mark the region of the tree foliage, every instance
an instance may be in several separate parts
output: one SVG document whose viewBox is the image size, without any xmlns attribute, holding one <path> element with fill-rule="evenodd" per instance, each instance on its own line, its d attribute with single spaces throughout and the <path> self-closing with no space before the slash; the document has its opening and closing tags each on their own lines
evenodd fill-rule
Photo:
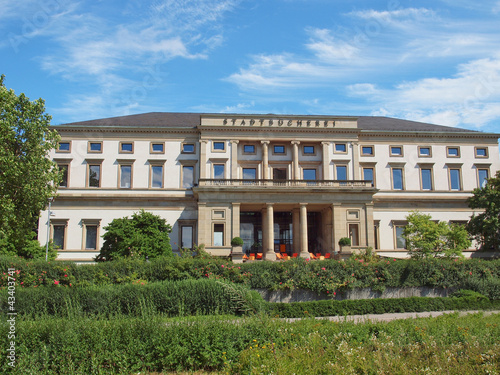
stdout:
<svg viewBox="0 0 500 375">
<path fill-rule="evenodd" d="M 97 261 L 104 261 L 127 257 L 143 259 L 161 256 L 173 256 L 169 235 L 172 229 L 165 219 L 151 213 L 142 210 L 133 214 L 131 218 L 126 217 L 114 219 L 109 225 L 105 227 L 104 242 L 99 254 L 96 258 Z"/>
<path fill-rule="evenodd" d="M 449 225 L 445 222 L 436 222 L 431 219 L 431 215 L 424 214 L 415 211 L 406 217 L 408 222 L 403 231 L 403 236 L 406 241 L 406 247 L 410 256 L 418 259 L 435 256 L 440 256 L 453 257 L 462 255 L 462 251 L 468 248 L 471 244 L 470 236 L 464 226 L 458 225 Z"/>
<path fill-rule="evenodd" d="M 57 132 L 49 129 L 51 117 L 45 113 L 44 101 L 40 99 L 32 102 L 24 94 L 16 95 L 14 91 L 5 88 L 3 75 L 0 79 L 0 253 L 17 255 L 33 258 L 46 253 L 40 251 L 39 246 L 35 246 L 35 231 L 41 210 L 45 209 L 49 198 L 55 195 L 60 177 L 56 164 L 47 157 L 49 151 L 56 146 L 58 139 Z"/>
<path fill-rule="evenodd" d="M 468 204 L 471 209 L 484 209 L 484 212 L 472 216 L 468 224 L 468 230 L 474 237 L 478 244 L 485 250 L 500 250 L 500 171 L 498 171 L 494 177 L 489 179 L 484 187 L 473 190 L 473 196 L 468 199 Z"/>
</svg>

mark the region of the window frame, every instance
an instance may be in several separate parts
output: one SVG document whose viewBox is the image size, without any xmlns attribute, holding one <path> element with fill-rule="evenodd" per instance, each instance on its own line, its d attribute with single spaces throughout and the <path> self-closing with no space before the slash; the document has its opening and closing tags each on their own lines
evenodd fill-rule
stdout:
<svg viewBox="0 0 500 375">
<path fill-rule="evenodd" d="M 423 158 L 431 158 L 432 156 L 432 146 L 418 146 L 418 157 Z M 429 154 L 427 155 L 422 154 L 421 151 L 423 149 L 429 149 Z"/>
<path fill-rule="evenodd" d="M 347 154 L 348 152 L 348 146 L 346 142 L 335 142 L 333 146 L 334 155 L 335 154 Z M 343 151 L 341 151 L 337 150 L 337 146 L 342 146 L 340 145 L 344 146 L 345 150 Z"/>
<path fill-rule="evenodd" d="M 226 164 L 224 163 L 219 162 L 217 163 L 212 163 L 212 178 L 215 179 L 225 179 L 226 177 Z M 222 178 L 218 177 L 216 177 L 216 170 L 215 172 L 216 167 L 222 167 L 223 169 Z"/>
<path fill-rule="evenodd" d="M 133 168 L 134 162 L 136 160 L 127 160 L 129 159 L 124 160 L 120 160 L 118 159 L 117 161 L 118 165 L 117 188 L 120 189 L 132 189 L 133 187 L 133 172 L 134 172 Z M 128 187 L 122 187 L 121 180 L 122 172 L 121 168 L 125 166 L 129 166 L 130 168 L 130 186 Z"/>
<path fill-rule="evenodd" d="M 99 246 L 100 230 L 100 225 L 101 219 L 82 219 L 82 242 L 81 246 L 82 250 L 90 251 L 93 250 L 97 251 L 101 247 Z M 87 247 L 87 243 L 88 227 L 96 227 L 95 244 L 95 248 L 96 249 Z"/>
<path fill-rule="evenodd" d="M 434 187 L 433 166 L 431 165 L 419 165 L 419 169 L 420 171 L 419 175 L 420 179 L 420 190 L 425 191 L 434 191 Z M 426 171 L 428 170 L 430 174 L 430 188 L 428 189 L 424 189 L 424 184 L 423 173 L 424 169 Z"/>
<path fill-rule="evenodd" d="M 287 155 L 287 148 L 285 144 L 281 144 L 281 143 L 279 144 L 273 144 L 272 149 L 272 153 L 273 155 L 277 155 L 282 156 Z M 278 147 L 283 147 L 283 152 L 277 152 L 276 149 Z"/>
<path fill-rule="evenodd" d="M 154 141 L 150 142 L 150 154 L 165 154 L 165 142 L 152 142 Z M 155 151 L 154 148 L 155 145 L 160 145 L 162 146 L 162 150 L 160 151 Z"/>
<path fill-rule="evenodd" d="M 212 246 L 217 247 L 224 247 L 225 245 L 225 235 L 226 231 L 225 222 L 213 222 L 212 225 Z M 219 246 L 219 244 L 216 245 L 215 232 L 216 226 L 220 226 L 222 227 L 222 231 L 221 232 L 219 231 L 216 233 L 222 233 L 222 242 Z"/>
<path fill-rule="evenodd" d="M 453 165 L 447 165 L 448 173 L 449 190 L 452 191 L 463 191 L 462 169 L 461 166 Z M 458 178 L 459 188 L 457 189 L 453 189 L 452 184 L 452 171 L 456 171 L 454 170 L 458 171 Z"/>
<path fill-rule="evenodd" d="M 475 146 L 474 150 L 475 158 L 485 159 L 489 157 L 489 151 L 488 147 L 484 146 Z M 485 151 L 485 155 L 478 155 L 478 150 L 483 150 Z"/>
<path fill-rule="evenodd" d="M 183 142 L 181 145 L 181 154 L 196 154 L 196 143 L 194 142 Z M 193 151 L 186 151 L 185 148 L 187 146 L 193 146 Z"/>
<path fill-rule="evenodd" d="M 70 166 L 72 159 L 73 158 L 64 159 L 66 158 L 54 158 L 53 160 L 57 165 L 60 171 L 62 166 L 66 168 L 66 186 L 60 185 L 59 184 L 58 188 L 66 189 L 70 187 Z"/>
<path fill-rule="evenodd" d="M 305 168 L 302 168 L 302 180 L 305 181 L 314 181 L 318 180 L 318 168 L 314 167 L 314 168 L 309 166 Z M 313 179 L 306 179 L 305 176 L 305 172 L 307 171 L 314 171 L 314 174 L 315 178 Z"/>
<path fill-rule="evenodd" d="M 58 142 L 57 145 L 55 152 L 58 153 L 71 153 L 71 148 L 72 144 L 71 140 L 62 140 Z M 61 150 L 60 147 L 61 144 L 68 144 L 68 150 Z"/>
<path fill-rule="evenodd" d="M 54 239 L 55 229 L 56 226 L 62 226 L 64 227 L 63 232 L 63 246 L 57 250 L 66 250 L 67 248 L 67 231 L 69 219 L 50 219 L 50 231 L 49 235 L 52 242 L 53 243 L 54 243 Z"/>
<path fill-rule="evenodd" d="M 404 247 L 399 247 L 398 244 L 398 228 L 401 228 L 404 232 L 404 227 L 408 224 L 406 223 L 401 222 L 397 221 L 399 222 L 393 222 L 393 241 L 394 249 L 397 250 L 407 250 L 407 246 L 406 239 L 402 236 L 402 232 L 401 234 L 401 238 L 404 242 Z"/>
<path fill-rule="evenodd" d="M 477 181 L 476 179 L 477 186 L 478 188 L 482 188 L 485 186 L 481 186 L 480 171 L 486 171 L 486 175 L 487 175 L 486 179 L 490 178 L 490 168 L 486 166 L 476 166 L 476 173 Z"/>
<path fill-rule="evenodd" d="M 335 164 L 335 180 L 338 181 L 348 181 L 349 179 L 349 169 L 347 164 Z M 345 168 L 345 180 L 343 180 L 339 179 L 338 172 L 338 168 Z"/>
<path fill-rule="evenodd" d="M 134 152 L 134 141 L 120 141 L 119 144 L 119 153 L 122 154 L 133 154 Z M 123 150 L 123 146 L 129 144 L 131 145 L 131 149 L 130 151 L 126 150 Z"/>
<path fill-rule="evenodd" d="M 460 158 L 461 154 L 460 146 L 447 146 L 446 150 L 446 154 L 448 158 Z M 450 150 L 453 149 L 457 149 L 457 155 L 450 155 Z"/>
<path fill-rule="evenodd" d="M 256 154 L 256 150 L 257 148 L 255 144 L 243 144 L 243 154 L 248 155 L 254 155 Z M 246 151 L 245 148 L 248 147 L 253 147 L 253 151 Z"/>
<path fill-rule="evenodd" d="M 90 153 L 94 153 L 98 154 L 103 153 L 103 142 L 101 141 L 88 141 L 87 148 L 87 152 Z M 100 145 L 99 150 L 92 150 L 92 145 Z"/>
<path fill-rule="evenodd" d="M 180 177 L 180 188 L 188 190 L 192 189 L 195 185 L 197 180 L 196 177 L 196 162 L 194 161 L 183 161 L 181 162 Z M 187 187 L 184 186 L 184 174 L 185 176 L 184 168 L 188 167 L 193 169 L 192 174 L 192 182 L 191 186 Z"/>
<path fill-rule="evenodd" d="M 304 144 L 302 148 L 302 154 L 305 156 L 315 156 L 317 151 L 315 145 Z M 306 148 L 312 148 L 312 152 L 306 152 Z"/>
<path fill-rule="evenodd" d="M 178 233 L 178 239 L 179 247 L 180 249 L 185 248 L 183 245 L 183 238 L 182 236 L 183 232 L 183 228 L 190 227 L 192 232 L 191 234 L 192 236 L 191 240 L 192 246 L 192 247 L 188 249 L 194 249 L 194 247 L 196 243 L 196 220 L 177 220 L 179 228 Z"/>
<path fill-rule="evenodd" d="M 86 188 L 101 188 L 102 186 L 102 175 L 103 175 L 102 171 L 102 167 L 103 159 L 86 159 L 87 166 L 86 171 Z M 91 186 L 90 183 L 90 177 L 91 167 L 94 166 L 99 166 L 98 186 Z"/>
<path fill-rule="evenodd" d="M 389 145 L 389 153 L 390 157 L 403 157 L 404 155 L 404 149 L 403 145 Z M 393 152 L 394 147 L 395 148 L 398 148 L 402 151 L 398 154 Z"/>
<path fill-rule="evenodd" d="M 149 161 L 148 159 L 149 165 L 149 181 L 148 188 L 151 189 L 163 189 L 165 186 L 165 164 L 166 160 L 150 159 Z M 161 167 L 162 169 L 161 186 L 159 187 L 154 187 L 153 184 L 153 176 L 154 178 L 153 169 L 155 167 Z"/>
<path fill-rule="evenodd" d="M 366 157 L 373 157 L 375 154 L 375 146 L 373 145 L 361 145 L 361 156 Z M 371 153 L 364 153 L 364 148 L 369 148 L 371 149 Z"/>
<path fill-rule="evenodd" d="M 258 169 L 255 167 L 242 167 L 242 171 L 241 169 L 242 175 L 241 173 L 242 180 L 254 181 L 258 179 Z M 249 179 L 245 178 L 245 170 L 254 170 L 255 172 L 255 178 Z"/>
<path fill-rule="evenodd" d="M 362 179 L 365 180 L 366 180 L 364 174 L 365 169 L 371 169 L 372 171 L 372 187 L 376 187 L 376 176 L 375 169 L 376 171 L 375 165 L 361 165 L 361 171 Z"/>
<path fill-rule="evenodd" d="M 405 189 L 405 170 L 404 165 L 391 165 L 391 190 L 396 191 L 404 191 Z M 395 186 L 394 170 L 401 170 L 401 189 L 396 189 Z"/>
<path fill-rule="evenodd" d="M 220 153 L 226 152 L 227 148 L 226 145 L 226 141 L 215 140 L 217 141 L 211 141 L 212 145 L 212 152 L 222 152 Z M 221 149 L 216 148 L 216 144 L 222 144 L 223 148 Z"/>
</svg>

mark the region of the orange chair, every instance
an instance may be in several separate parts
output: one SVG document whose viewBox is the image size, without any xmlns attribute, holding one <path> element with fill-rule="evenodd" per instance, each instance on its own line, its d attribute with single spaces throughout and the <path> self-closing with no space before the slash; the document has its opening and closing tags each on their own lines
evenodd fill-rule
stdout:
<svg viewBox="0 0 500 375">
<path fill-rule="evenodd" d="M 321 253 L 316 253 L 316 259 L 318 259 L 323 255 Z"/>
<path fill-rule="evenodd" d="M 255 260 L 255 253 L 250 253 L 249 261 L 250 260 Z"/>
<path fill-rule="evenodd" d="M 293 253 L 292 257 L 295 258 L 299 257 L 298 256 L 298 253 Z"/>
<path fill-rule="evenodd" d="M 257 260 L 262 259 L 263 255 L 263 253 L 257 253 L 257 259 L 256 257 Z"/>
<path fill-rule="evenodd" d="M 310 259 L 317 259 L 315 255 L 313 253 L 309 253 L 310 257 Z"/>
<path fill-rule="evenodd" d="M 325 259 L 330 259 L 331 255 L 330 253 L 326 253 L 325 255 Z"/>
<path fill-rule="evenodd" d="M 243 258 L 244 260 L 248 260 L 249 259 L 247 255 L 245 254 L 244 253 Z"/>
<path fill-rule="evenodd" d="M 276 253 L 276 258 L 280 260 L 283 260 L 284 259 L 282 255 L 280 253 Z"/>
</svg>

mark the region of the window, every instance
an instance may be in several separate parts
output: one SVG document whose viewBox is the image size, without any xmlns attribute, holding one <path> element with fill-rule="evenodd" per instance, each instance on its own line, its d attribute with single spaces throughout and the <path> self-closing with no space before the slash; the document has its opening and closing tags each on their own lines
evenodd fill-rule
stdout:
<svg viewBox="0 0 500 375">
<path fill-rule="evenodd" d="M 194 153 L 195 151 L 195 145 L 192 143 L 186 143 L 182 144 L 182 153 L 186 153 L 186 154 L 190 153 Z"/>
<path fill-rule="evenodd" d="M 275 154 L 285 154 L 285 146 L 283 145 L 274 145 L 273 152 Z"/>
<path fill-rule="evenodd" d="M 362 155 L 365 156 L 373 156 L 374 154 L 374 146 L 362 146 Z"/>
<path fill-rule="evenodd" d="M 223 164 L 214 164 L 213 167 L 213 178 L 216 179 L 224 179 L 225 177 L 225 165 Z"/>
<path fill-rule="evenodd" d="M 58 165 L 58 167 L 62 174 L 62 178 L 60 182 L 59 187 L 63 187 L 64 188 L 68 187 L 68 179 L 69 165 L 65 164 Z"/>
<path fill-rule="evenodd" d="M 132 186 L 132 165 L 120 165 L 119 168 L 119 174 L 120 172 L 119 181 L 120 181 L 119 186 L 121 188 L 131 188 Z"/>
<path fill-rule="evenodd" d="M 402 146 L 390 146 L 390 155 L 393 156 L 403 156 L 403 150 Z"/>
<path fill-rule="evenodd" d="M 287 169 L 285 168 L 273 168 L 273 180 L 286 180 L 287 176 Z"/>
<path fill-rule="evenodd" d="M 424 190 L 432 190 L 432 169 L 428 168 L 421 168 L 421 189 Z"/>
<path fill-rule="evenodd" d="M 344 181 L 347 180 L 347 166 L 343 165 L 340 165 L 336 166 L 336 180 L 340 180 Z"/>
<path fill-rule="evenodd" d="M 213 150 L 216 151 L 224 151 L 225 149 L 225 142 L 218 141 L 214 141 L 213 144 Z"/>
<path fill-rule="evenodd" d="M 251 180 L 255 180 L 256 178 L 256 168 L 243 168 L 243 179 Z"/>
<path fill-rule="evenodd" d="M 98 236 L 100 221 L 100 219 L 82 219 L 83 228 L 84 232 L 83 238 L 84 242 L 82 247 L 87 250 L 97 250 L 98 246 Z"/>
<path fill-rule="evenodd" d="M 224 224 L 214 224 L 213 239 L 213 246 L 224 246 Z"/>
<path fill-rule="evenodd" d="M 347 145 L 344 143 L 336 143 L 335 146 L 335 152 L 338 153 L 346 153 L 347 151 Z"/>
<path fill-rule="evenodd" d="M 395 245 L 396 249 L 406 249 L 406 241 L 404 237 L 403 238 L 404 227 L 406 226 L 402 225 L 395 225 Z"/>
<path fill-rule="evenodd" d="M 457 191 L 461 190 L 461 184 L 460 169 L 458 168 L 450 168 L 449 171 L 449 175 L 450 189 L 453 190 L 457 190 Z"/>
<path fill-rule="evenodd" d="M 164 147 L 164 143 L 151 143 L 150 153 L 155 153 L 162 154 L 165 152 Z"/>
<path fill-rule="evenodd" d="M 244 153 L 247 154 L 255 154 L 255 145 L 244 145 L 243 148 Z"/>
<path fill-rule="evenodd" d="M 163 165 L 151 165 L 151 171 L 150 169 L 151 176 L 150 181 L 151 179 L 151 183 L 150 186 L 153 188 L 163 188 Z"/>
<path fill-rule="evenodd" d="M 316 180 L 316 169 L 303 169 L 303 180 Z"/>
<path fill-rule="evenodd" d="M 363 180 L 371 181 L 372 182 L 372 186 L 374 186 L 374 168 L 372 167 L 364 167 L 363 170 Z"/>
<path fill-rule="evenodd" d="M 393 190 L 403 190 L 403 169 L 401 168 L 392 168 L 392 186 Z"/>
<path fill-rule="evenodd" d="M 459 147 L 447 147 L 447 156 L 450 157 L 460 157 L 460 151 Z"/>
<path fill-rule="evenodd" d="M 122 153 L 133 153 L 133 143 L 131 142 L 120 142 L 119 147 L 119 152 Z"/>
<path fill-rule="evenodd" d="M 193 226 L 189 225 L 183 225 L 185 226 L 181 226 L 181 248 L 186 249 L 193 249 L 193 235 L 194 231 L 193 230 Z"/>
<path fill-rule="evenodd" d="M 102 142 L 88 142 L 88 152 L 91 153 L 102 153 Z"/>
<path fill-rule="evenodd" d="M 303 154 L 306 155 L 314 155 L 315 153 L 315 147 L 313 146 L 304 146 L 303 149 Z"/>
<path fill-rule="evenodd" d="M 58 143 L 57 152 L 70 152 L 71 148 L 71 143 L 68 141 L 62 141 Z"/>
<path fill-rule="evenodd" d="M 87 180 L 88 187 L 100 187 L 101 173 L 101 165 L 99 164 L 89 164 L 88 167 L 88 182 Z"/>
<path fill-rule="evenodd" d="M 489 170 L 487 169 L 479 169 L 477 170 L 478 176 L 478 187 L 483 188 L 486 184 L 489 177 Z"/>
<path fill-rule="evenodd" d="M 349 224 L 348 227 L 349 233 L 349 237 L 351 240 L 351 245 L 354 246 L 359 246 L 359 229 L 358 224 Z"/>
<path fill-rule="evenodd" d="M 52 239 L 54 247 L 54 248 L 62 250 L 65 249 L 65 243 L 66 233 L 67 221 L 61 222 L 53 221 L 51 225 L 52 229 Z"/>
<path fill-rule="evenodd" d="M 431 147 L 427 146 L 420 146 L 419 145 L 418 150 L 419 157 L 431 157 Z"/>
<path fill-rule="evenodd" d="M 478 158 L 487 158 L 488 156 L 488 149 L 485 147 L 476 147 L 475 150 L 475 157 Z"/>
<path fill-rule="evenodd" d="M 184 165 L 182 168 L 182 187 L 188 189 L 193 187 L 194 183 L 194 166 L 190 166 Z"/>
</svg>

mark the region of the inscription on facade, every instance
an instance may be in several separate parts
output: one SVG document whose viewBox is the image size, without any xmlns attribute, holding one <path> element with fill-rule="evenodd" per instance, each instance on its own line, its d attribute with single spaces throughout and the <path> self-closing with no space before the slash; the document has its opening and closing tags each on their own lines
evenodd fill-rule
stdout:
<svg viewBox="0 0 500 375">
<path fill-rule="evenodd" d="M 324 119 L 308 120 L 284 118 L 233 118 L 227 117 L 225 118 L 210 118 L 202 120 L 202 125 L 213 126 L 235 126 L 250 127 L 254 126 L 261 127 L 288 127 L 330 128 L 336 128 L 336 120 L 330 119 Z"/>
</svg>

